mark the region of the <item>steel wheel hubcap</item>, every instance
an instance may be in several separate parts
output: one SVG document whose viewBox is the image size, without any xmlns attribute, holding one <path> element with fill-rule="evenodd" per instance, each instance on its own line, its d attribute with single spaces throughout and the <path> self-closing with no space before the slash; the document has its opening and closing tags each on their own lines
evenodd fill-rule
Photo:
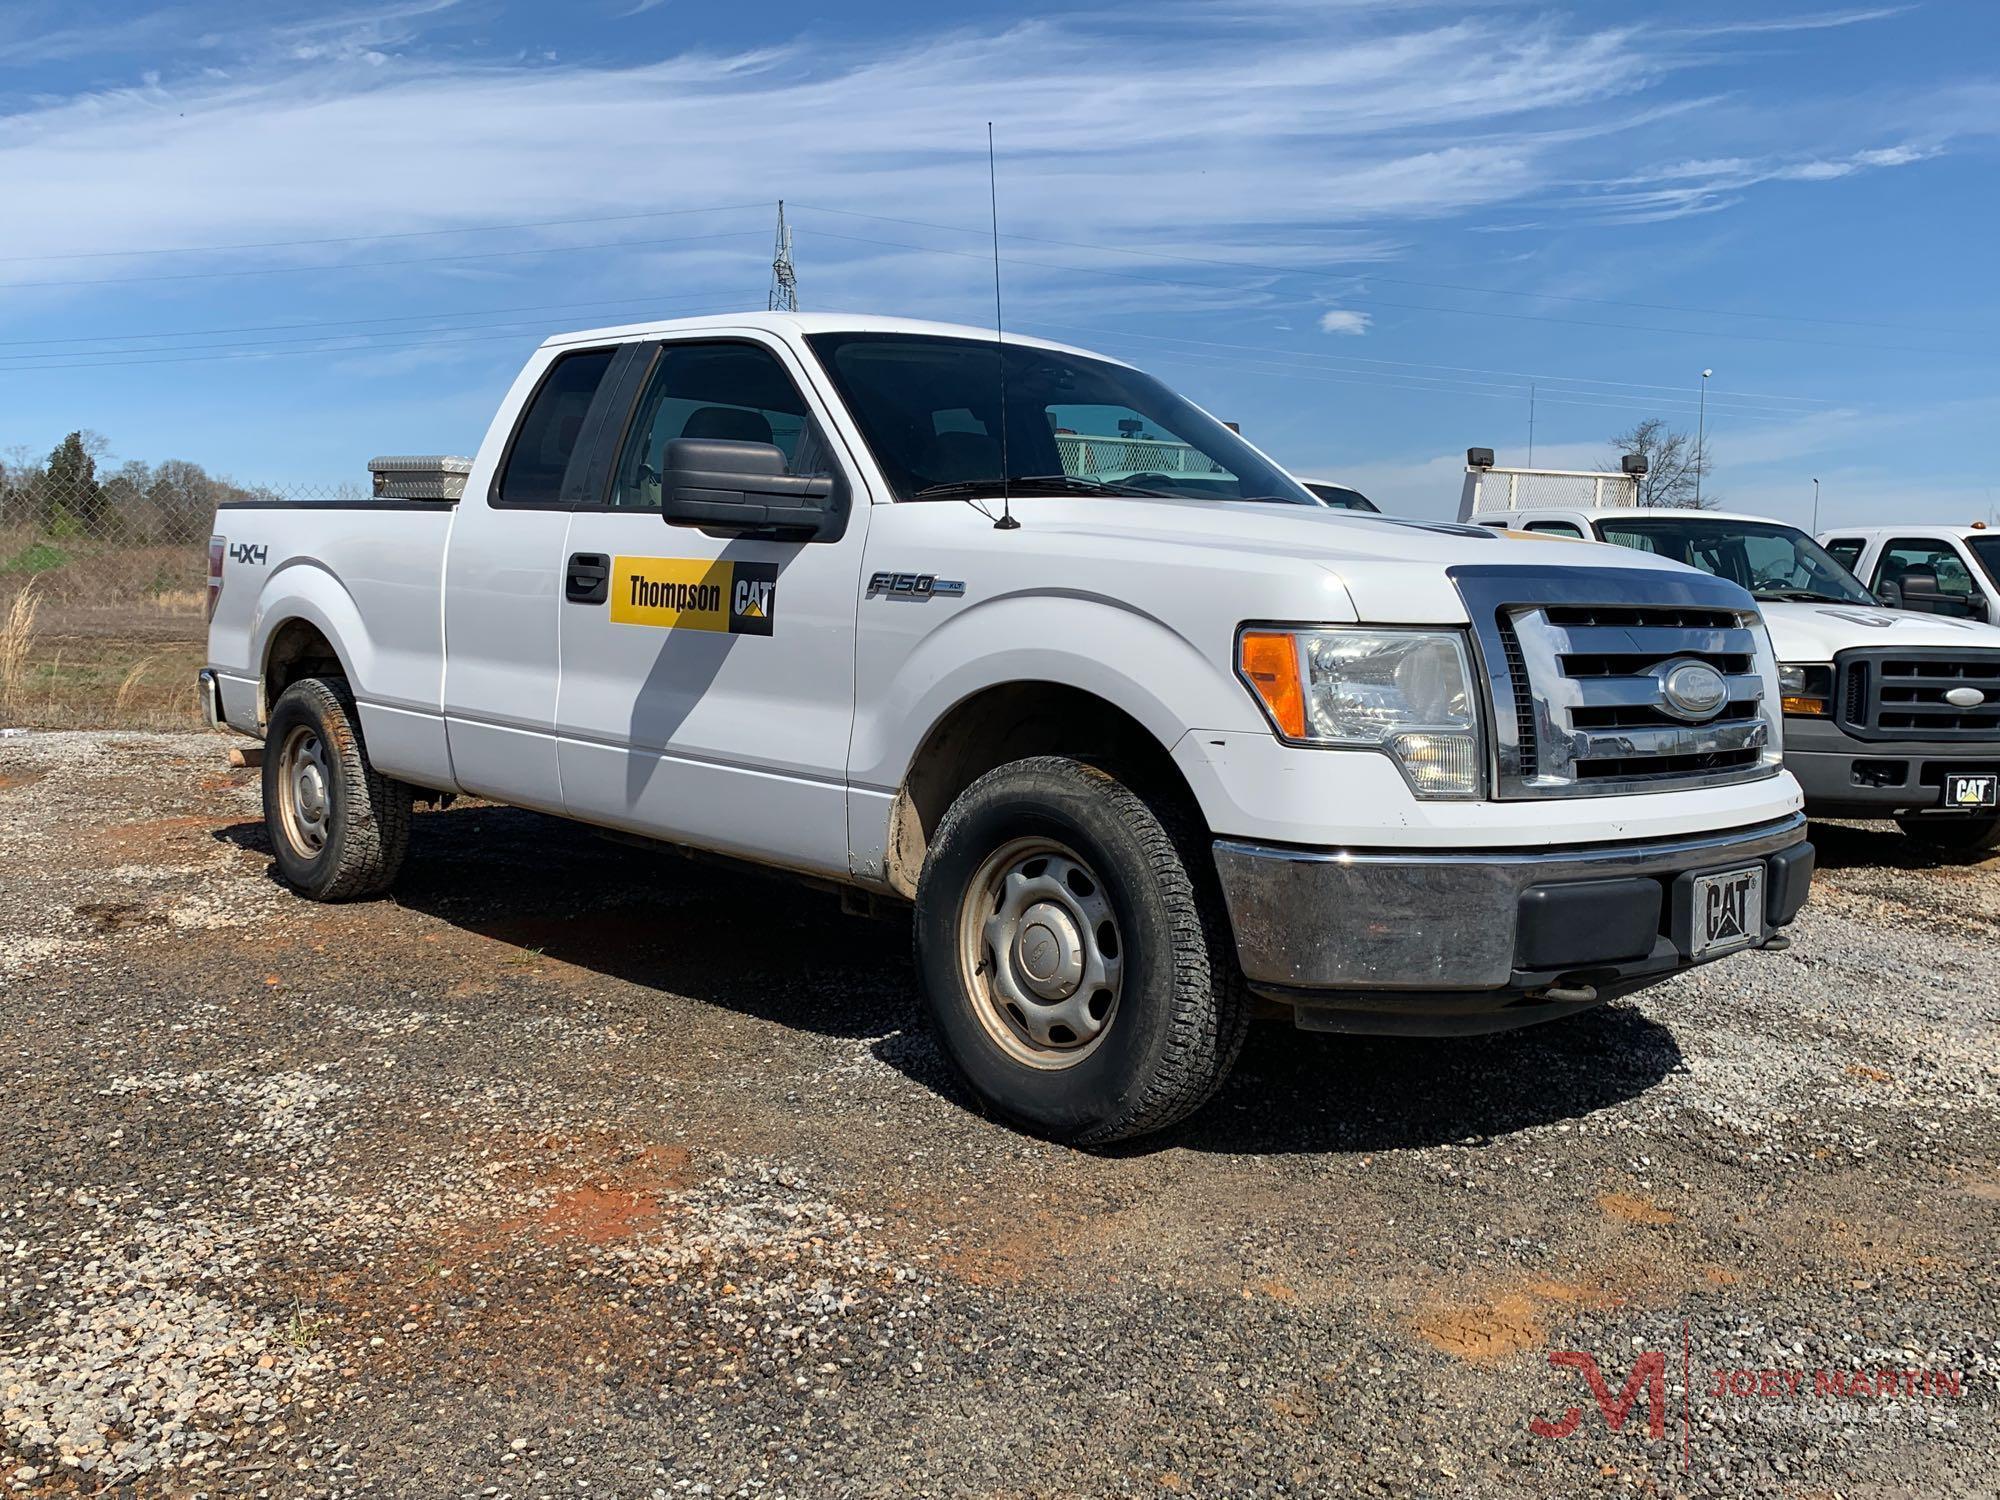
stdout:
<svg viewBox="0 0 2000 1500">
<path fill-rule="evenodd" d="M 281 753 L 279 772 L 282 821 L 286 835 L 296 849 L 308 855 L 317 854 L 327 843 L 330 808 L 330 777 L 321 738 L 312 729 L 303 727 L 291 731 Z"/>
<path fill-rule="evenodd" d="M 1094 870 L 1071 850 L 1049 839 L 1014 840 L 989 857 L 971 883 L 960 915 L 960 953 L 965 982 L 983 1025 L 998 1044 L 1016 1059 L 1039 1067 L 1068 1067 L 1080 1061 L 1107 1033 L 1115 1012 L 1122 976 L 1122 943 L 1111 904 Z"/>
</svg>

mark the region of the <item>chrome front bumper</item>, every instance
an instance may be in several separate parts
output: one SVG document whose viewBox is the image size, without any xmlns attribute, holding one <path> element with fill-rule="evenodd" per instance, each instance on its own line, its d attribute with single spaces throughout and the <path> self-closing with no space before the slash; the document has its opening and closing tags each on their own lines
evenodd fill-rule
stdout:
<svg viewBox="0 0 2000 1500">
<path fill-rule="evenodd" d="M 1669 974 L 1688 962 L 1674 934 L 1674 883 L 1681 875 L 1765 860 L 1767 932 L 1791 922 L 1804 900 L 1813 865 L 1803 815 L 1777 822 L 1696 838 L 1546 851 L 1407 852 L 1298 849 L 1217 840 L 1215 857 L 1243 971 L 1253 988 L 1306 1002 L 1314 991 L 1489 995 L 1498 1003 L 1573 981 L 1616 993 Z"/>
</svg>

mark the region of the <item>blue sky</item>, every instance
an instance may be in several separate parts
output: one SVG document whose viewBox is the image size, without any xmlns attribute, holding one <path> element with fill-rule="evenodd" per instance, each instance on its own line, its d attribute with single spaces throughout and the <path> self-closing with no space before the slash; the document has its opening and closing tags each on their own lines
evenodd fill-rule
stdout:
<svg viewBox="0 0 2000 1500">
<path fill-rule="evenodd" d="M 1985 3 L 1512 6 L 1320 0 L 1172 0 L 1080 7 L 704 5 L 687 0 L 415 0 L 372 6 L 11 0 L 0 21 L 0 442 L 43 453 L 72 426 L 103 431 L 119 458 L 190 458 L 249 483 L 355 480 L 376 452 L 472 451 L 519 361 L 550 331 L 764 304 L 775 199 L 789 201 L 803 305 L 985 322 L 991 316 L 984 122 L 995 121 L 1009 324 L 1127 357 L 1163 375 L 1299 471 L 1340 477 L 1413 514 L 1449 513 L 1466 445 L 1525 461 L 1532 385 L 1536 461 L 1596 468 L 1611 434 L 1651 414 L 1691 427 L 1706 366 L 1712 486 L 1732 506 L 1805 521 L 1818 475 L 1826 520 L 1983 517 L 2000 499 L 1989 453 L 1998 418 L 1995 165 L 2000 149 L 2000 8 Z"/>
</svg>

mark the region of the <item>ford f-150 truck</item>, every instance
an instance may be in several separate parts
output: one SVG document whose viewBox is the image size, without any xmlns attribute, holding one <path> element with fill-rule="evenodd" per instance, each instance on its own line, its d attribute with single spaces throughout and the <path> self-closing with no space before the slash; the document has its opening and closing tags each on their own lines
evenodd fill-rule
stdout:
<svg viewBox="0 0 2000 1500">
<path fill-rule="evenodd" d="M 404 499 L 408 464 L 377 462 L 378 498 L 339 504 L 226 504 L 212 543 L 208 705 L 216 722 L 261 738 L 265 811 L 278 872 L 306 895 L 331 901 L 383 890 L 404 858 L 413 799 L 470 794 L 911 901 L 919 974 L 936 1035 L 982 1101 L 1027 1128 L 1086 1144 L 1165 1127 L 1205 1101 L 1231 1067 L 1257 996 L 1311 1028 L 1436 1034 L 1496 1029 L 1565 1016 L 1727 953 L 1783 943 L 1812 877 L 1798 786 L 1781 766 L 1778 669 L 1754 600 L 1739 586 L 1660 559 L 1330 510 L 1224 425 L 1131 366 L 1049 343 L 936 324 L 827 315 L 759 314 L 632 326 L 551 338 L 513 384 L 474 459 L 441 463 Z M 1722 723 L 1673 694 L 1695 669 L 1728 687 Z M 1112 470 L 1085 456 L 1124 439 Z"/>
<path fill-rule="evenodd" d="M 1751 515 L 1631 505 L 1627 477 L 1493 468 L 1489 450 L 1471 450 L 1461 509 L 1462 518 L 1522 532 L 1606 542 L 1694 566 L 1744 585 L 1758 600 L 1779 658 L 1786 763 L 1802 785 L 1809 815 L 1836 818 L 1894 818 L 1914 840 L 1969 854 L 2000 847 L 2000 629 L 1972 619 L 1885 606 L 1833 555 L 1799 528 Z"/>
</svg>

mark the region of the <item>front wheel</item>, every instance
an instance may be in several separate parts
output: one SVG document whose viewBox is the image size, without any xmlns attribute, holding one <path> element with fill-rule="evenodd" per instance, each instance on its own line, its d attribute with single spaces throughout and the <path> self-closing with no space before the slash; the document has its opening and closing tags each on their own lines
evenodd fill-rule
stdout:
<svg viewBox="0 0 2000 1500">
<path fill-rule="evenodd" d="M 342 682 L 308 677 L 286 688 L 271 710 L 267 727 L 262 786 L 267 829 L 280 875 L 312 899 L 330 902 L 377 894 L 389 887 L 404 860 L 409 838 L 413 795 L 410 786 L 379 774 L 368 762 L 353 703 Z"/>
<path fill-rule="evenodd" d="M 1977 853 L 2000 848 L 2000 815 L 1968 818 L 1903 818 L 1897 820 L 1899 827 L 1911 839 L 1943 851 Z"/>
<path fill-rule="evenodd" d="M 950 807 L 930 847 L 917 892 L 915 931 L 918 967 L 934 1027 L 944 1048 L 980 1099 L 995 1112 L 1040 1134 L 1080 1144 L 1106 1144 L 1165 1128 L 1195 1111 L 1219 1088 L 1241 1047 L 1248 1015 L 1227 934 L 1194 832 L 1101 768 L 1052 755 L 1009 763 L 976 780 Z"/>
</svg>

